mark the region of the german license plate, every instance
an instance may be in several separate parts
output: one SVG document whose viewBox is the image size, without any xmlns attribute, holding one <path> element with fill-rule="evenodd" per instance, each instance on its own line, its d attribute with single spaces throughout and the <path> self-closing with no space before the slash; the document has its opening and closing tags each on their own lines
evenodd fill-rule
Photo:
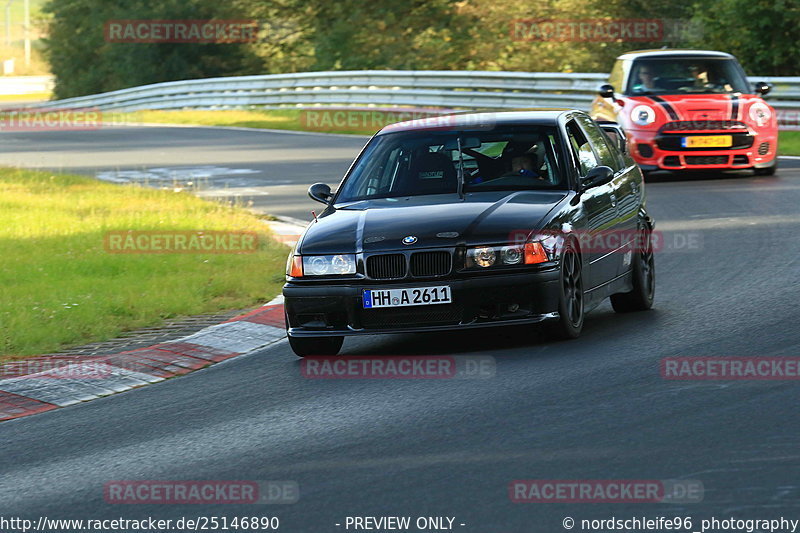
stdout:
<svg viewBox="0 0 800 533">
<path fill-rule="evenodd" d="M 452 303 L 452 299 L 451 291 L 449 286 L 435 286 L 431 287 L 386 289 L 364 289 L 362 296 L 363 308 L 367 309 L 374 308 L 399 307 L 423 305 L 444 304 Z"/>
<path fill-rule="evenodd" d="M 682 146 L 686 148 L 713 148 L 728 147 L 732 146 L 732 135 L 717 135 L 715 136 L 695 136 L 683 137 L 682 142 Z"/>
</svg>

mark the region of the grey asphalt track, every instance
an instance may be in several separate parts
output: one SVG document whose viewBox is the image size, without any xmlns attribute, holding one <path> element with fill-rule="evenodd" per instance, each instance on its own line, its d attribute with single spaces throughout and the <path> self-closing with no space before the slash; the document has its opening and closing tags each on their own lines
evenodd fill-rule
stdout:
<svg viewBox="0 0 800 533">
<path fill-rule="evenodd" d="M 237 200 L 263 212 L 310 220 L 310 210 L 320 208 L 308 205 L 306 191 L 311 183 L 322 181 L 336 186 L 354 158 L 369 138 L 364 136 L 329 135 L 214 128 L 156 127 L 112 127 L 98 130 L 67 131 L 3 132 L 0 136 L 0 165 L 22 166 L 97 176 L 110 181 L 146 183 L 153 186 L 198 188 L 203 196 Z"/>
<path fill-rule="evenodd" d="M 33 518 L 176 518 L 204 516 L 279 516 L 283 532 L 343 532 L 347 516 L 455 516 L 455 531 L 559 533 L 564 518 L 589 519 L 690 516 L 697 532 L 702 518 L 800 518 L 800 383 L 796 381 L 666 381 L 658 374 L 661 358 L 677 356 L 800 356 L 800 238 L 800 172 L 788 161 L 776 177 L 653 176 L 647 187 L 649 209 L 670 245 L 655 257 L 658 275 L 655 310 L 619 316 L 606 303 L 589 315 L 582 338 L 567 342 L 546 342 L 535 328 L 521 327 L 478 331 L 347 339 L 343 353 L 365 355 L 481 355 L 496 359 L 495 377 L 471 380 L 309 380 L 285 343 L 201 371 L 124 394 L 0 424 L 0 515 Z M 161 128 L 78 134 L 0 134 L 3 161 L 92 173 L 117 161 L 123 167 L 202 164 L 259 170 L 257 181 L 279 176 L 302 189 L 319 175 L 340 175 L 364 140 Z M 300 486 L 300 502 L 290 505 L 115 505 L 104 502 L 103 484 L 116 480 L 295 480 Z M 507 485 L 515 479 L 699 479 L 705 487 L 704 501 L 690 504 L 511 503 Z M 316 208 L 297 194 L 291 214 Z"/>
</svg>

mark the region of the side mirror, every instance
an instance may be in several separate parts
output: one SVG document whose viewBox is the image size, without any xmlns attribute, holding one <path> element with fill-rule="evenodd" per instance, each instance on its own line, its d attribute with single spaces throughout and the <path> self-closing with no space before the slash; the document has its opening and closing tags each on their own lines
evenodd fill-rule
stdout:
<svg viewBox="0 0 800 533">
<path fill-rule="evenodd" d="M 761 81 L 755 84 L 755 92 L 763 96 L 767 95 L 771 91 L 772 87 L 769 83 Z"/>
<path fill-rule="evenodd" d="M 609 84 L 604 84 L 599 87 L 598 92 L 599 96 L 603 98 L 614 98 L 614 87 Z"/>
<path fill-rule="evenodd" d="M 308 192 L 309 197 L 314 200 L 324 204 L 328 204 L 334 195 L 331 192 L 331 188 L 327 184 L 321 183 L 316 183 L 309 187 Z"/>
<path fill-rule="evenodd" d="M 610 167 L 604 166 L 597 166 L 589 171 L 586 177 L 581 180 L 581 188 L 583 191 L 606 184 L 613 180 L 614 172 Z"/>
</svg>

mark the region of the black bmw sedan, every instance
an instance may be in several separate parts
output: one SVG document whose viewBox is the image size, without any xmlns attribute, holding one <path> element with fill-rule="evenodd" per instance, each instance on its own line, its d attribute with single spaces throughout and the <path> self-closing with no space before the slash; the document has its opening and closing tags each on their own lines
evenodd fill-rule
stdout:
<svg viewBox="0 0 800 533">
<path fill-rule="evenodd" d="M 608 297 L 618 313 L 651 308 L 655 286 L 651 219 L 646 212 L 643 174 L 626 152 L 624 135 L 615 123 L 597 123 L 584 113 L 572 110 L 464 114 L 411 121 L 387 126 L 369 141 L 334 193 L 325 184 L 313 184 L 308 195 L 327 206 L 303 233 L 287 262 L 287 281 L 283 289 L 288 334 L 292 349 L 298 356 L 338 354 L 345 336 L 354 335 L 428 331 L 538 323 L 555 338 L 576 338 L 582 330 L 586 313 Z"/>
</svg>

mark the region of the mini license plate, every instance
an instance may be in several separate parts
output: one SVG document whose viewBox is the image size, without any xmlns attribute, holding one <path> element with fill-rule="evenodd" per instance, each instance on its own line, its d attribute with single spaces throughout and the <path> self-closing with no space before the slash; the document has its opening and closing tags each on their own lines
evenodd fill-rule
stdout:
<svg viewBox="0 0 800 533">
<path fill-rule="evenodd" d="M 435 286 L 431 287 L 386 289 L 364 289 L 362 296 L 363 308 L 367 309 L 374 308 L 399 307 L 423 305 L 444 304 L 452 303 L 452 298 L 451 291 L 449 286 Z"/>
<path fill-rule="evenodd" d="M 717 136 L 695 136 L 683 137 L 682 142 L 682 146 L 688 148 L 698 148 L 709 147 L 713 148 L 728 147 L 732 146 L 732 135 L 719 135 Z"/>
</svg>

